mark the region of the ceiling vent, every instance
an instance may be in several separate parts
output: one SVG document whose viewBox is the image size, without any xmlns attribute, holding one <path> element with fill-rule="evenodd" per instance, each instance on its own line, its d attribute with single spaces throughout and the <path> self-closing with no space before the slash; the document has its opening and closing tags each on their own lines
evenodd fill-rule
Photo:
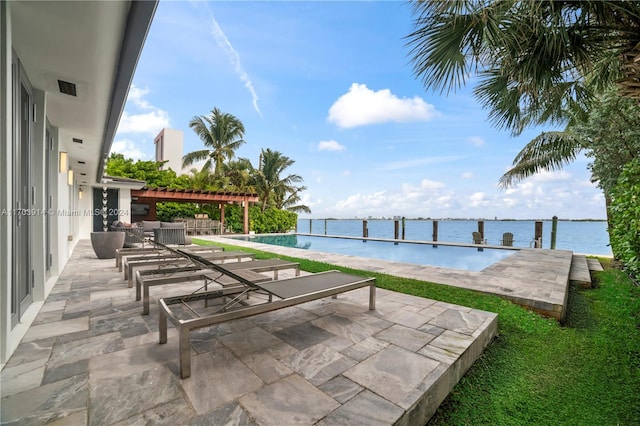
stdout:
<svg viewBox="0 0 640 426">
<path fill-rule="evenodd" d="M 73 83 L 61 80 L 58 80 L 58 84 L 60 92 L 64 94 L 70 95 L 75 97 L 77 96 L 76 85 Z"/>
<path fill-rule="evenodd" d="M 83 140 L 78 138 L 72 138 L 72 140 L 75 144 L 76 143 L 82 144 L 83 142 Z M 75 91 L 74 92 L 75 94 Z"/>
</svg>

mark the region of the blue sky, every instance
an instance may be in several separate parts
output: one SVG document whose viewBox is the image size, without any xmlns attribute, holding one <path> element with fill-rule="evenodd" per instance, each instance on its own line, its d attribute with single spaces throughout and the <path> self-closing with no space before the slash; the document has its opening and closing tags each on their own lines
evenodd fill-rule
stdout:
<svg viewBox="0 0 640 426">
<path fill-rule="evenodd" d="M 490 125 L 487 112 L 472 97 L 473 81 L 454 94 L 427 92 L 413 74 L 404 38 L 412 29 L 411 7 L 404 2 L 160 2 L 141 57 L 112 151 L 137 159 L 154 159 L 154 138 L 164 126 L 184 131 L 184 153 L 202 149 L 203 144 L 187 125 L 192 117 L 208 114 L 215 106 L 236 116 L 245 124 L 245 143 L 236 154 L 257 164 L 261 148 L 272 148 L 296 161 L 289 171 L 303 177 L 306 188 L 302 198 L 313 214 L 300 217 L 325 218 L 384 217 L 485 218 L 605 218 L 604 197 L 589 180 L 588 161 L 582 157 L 562 171 L 534 176 L 505 191 L 496 185 L 520 149 L 543 129 L 531 129 L 517 138 Z"/>
</svg>

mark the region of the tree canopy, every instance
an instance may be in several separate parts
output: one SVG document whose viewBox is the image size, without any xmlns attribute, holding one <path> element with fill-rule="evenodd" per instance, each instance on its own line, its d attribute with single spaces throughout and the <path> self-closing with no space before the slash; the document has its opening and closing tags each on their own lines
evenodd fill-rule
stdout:
<svg viewBox="0 0 640 426">
<path fill-rule="evenodd" d="M 543 170 L 558 170 L 575 159 L 581 151 L 593 160 L 589 166 L 593 180 L 607 195 L 617 183 L 620 173 L 625 165 L 640 156 L 640 109 L 636 100 L 618 96 L 617 92 L 612 89 L 595 98 L 586 116 L 582 119 L 571 119 L 564 131 L 542 133 L 527 144 L 514 159 L 513 167 L 500 178 L 500 185 L 506 187 Z"/>
<path fill-rule="evenodd" d="M 618 81 L 628 83 L 636 77 L 636 49 L 640 42 L 640 3 L 628 1 L 551 1 L 529 0 L 460 0 L 456 1 L 417 1 L 413 3 L 414 31 L 407 36 L 415 75 L 421 79 L 426 88 L 448 92 L 459 88 L 471 78 L 478 78 L 473 94 L 488 109 L 490 119 L 497 127 L 511 130 L 515 134 L 520 134 L 525 127 L 538 124 L 567 122 L 567 111 L 586 111 L 594 95 Z M 631 96 L 639 91 L 627 91 L 622 93 Z"/>
<path fill-rule="evenodd" d="M 300 200 L 298 193 L 306 188 L 302 186 L 298 187 L 295 184 L 303 181 L 302 177 L 296 174 L 291 174 L 283 176 L 285 172 L 295 161 L 279 152 L 267 148 L 261 151 L 259 168 L 253 172 L 253 181 L 261 201 L 261 208 L 263 212 L 269 206 L 273 206 L 279 209 L 287 208 L 292 211 L 305 211 L 310 212 L 307 206 L 299 206 L 291 202 L 285 205 L 287 198 L 293 196 L 296 202 Z"/>
<path fill-rule="evenodd" d="M 182 159 L 185 167 L 197 161 L 207 160 L 201 170 L 192 169 L 189 178 L 191 185 L 198 189 L 241 192 L 256 192 L 260 198 L 260 205 L 262 213 L 269 207 L 297 212 L 311 212 L 308 206 L 299 204 L 301 197 L 300 195 L 307 187 L 294 185 L 303 181 L 301 176 L 294 174 L 284 175 L 286 169 L 296 162 L 279 152 L 268 148 L 261 150 L 258 168 L 253 167 L 249 159 L 234 157 L 237 150 L 244 142 L 244 126 L 240 120 L 231 114 L 225 113 L 215 107 L 209 116 L 194 117 L 189 125 L 200 137 L 207 148 L 186 154 Z M 210 172 L 213 164 L 213 173 Z"/>
<path fill-rule="evenodd" d="M 202 170 L 213 170 L 214 176 L 220 176 L 224 162 L 233 158 L 237 149 L 246 142 L 243 139 L 245 131 L 243 123 L 232 114 L 222 112 L 219 108 L 215 107 L 211 112 L 209 116 L 196 116 L 190 121 L 189 125 L 201 139 L 206 149 L 196 151 L 186 154 L 183 158 L 183 167 L 187 167 L 199 161 L 205 161 Z"/>
<path fill-rule="evenodd" d="M 106 164 L 105 173 L 110 176 L 114 176 L 123 177 L 146 181 L 148 187 L 166 187 L 180 189 L 185 189 L 190 187 L 189 180 L 186 176 L 177 176 L 176 172 L 170 169 L 166 170 L 161 169 L 162 165 L 167 162 L 160 162 L 148 160 L 141 160 L 135 161 L 130 158 L 125 158 L 123 154 L 116 153 L 112 153 L 108 159 Z"/>
</svg>

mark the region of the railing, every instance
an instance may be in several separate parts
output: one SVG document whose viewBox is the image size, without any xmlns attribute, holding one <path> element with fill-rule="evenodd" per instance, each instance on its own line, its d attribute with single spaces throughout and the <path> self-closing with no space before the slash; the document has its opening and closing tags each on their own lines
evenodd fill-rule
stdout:
<svg viewBox="0 0 640 426">
<path fill-rule="evenodd" d="M 533 226 L 533 238 L 529 241 L 531 229 L 525 231 L 520 227 L 516 229 L 509 228 L 510 221 L 501 222 L 507 227 L 499 228 L 499 235 L 496 231 L 495 221 L 488 221 L 490 228 L 489 232 L 485 234 L 485 220 L 477 220 L 477 229 L 475 224 L 471 227 L 466 224 L 464 234 L 458 232 L 452 240 L 450 233 L 446 240 L 439 239 L 439 226 L 444 224 L 446 231 L 451 224 L 459 223 L 455 220 L 445 220 L 441 221 L 429 219 L 425 220 L 418 220 L 418 222 L 430 221 L 433 229 L 426 229 L 422 225 L 418 238 L 416 238 L 414 223 L 404 218 L 395 219 L 346 219 L 345 222 L 353 222 L 347 227 L 338 229 L 332 226 L 332 222 L 343 222 L 339 219 L 308 219 L 308 234 L 328 235 L 328 234 L 361 237 L 365 240 L 369 238 L 392 238 L 397 241 L 405 240 L 407 233 L 407 222 L 409 222 L 409 239 L 419 239 L 423 241 L 429 241 L 427 235 L 431 237 L 430 241 L 437 242 L 441 241 L 499 245 L 507 247 L 516 246 L 518 241 L 514 238 L 515 231 L 520 234 L 520 247 L 542 248 L 543 238 L 543 221 L 531 221 Z M 552 218 L 553 230 L 551 237 L 551 247 L 555 249 L 555 239 L 557 235 L 557 217 Z M 302 229 L 306 228 L 306 220 L 299 223 Z M 380 222 L 386 222 L 384 230 L 380 226 Z M 472 238 L 472 234 L 478 234 L 476 238 Z M 306 229 L 300 232 L 307 232 Z M 300 231 L 296 227 L 296 232 Z"/>
</svg>

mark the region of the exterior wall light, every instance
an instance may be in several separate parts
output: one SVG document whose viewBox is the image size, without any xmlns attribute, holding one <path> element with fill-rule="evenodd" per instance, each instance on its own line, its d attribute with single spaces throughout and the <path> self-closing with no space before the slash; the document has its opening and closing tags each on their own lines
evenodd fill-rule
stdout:
<svg viewBox="0 0 640 426">
<path fill-rule="evenodd" d="M 62 173 L 67 172 L 68 166 L 68 153 L 63 151 L 62 150 L 59 154 L 59 172 Z"/>
</svg>

